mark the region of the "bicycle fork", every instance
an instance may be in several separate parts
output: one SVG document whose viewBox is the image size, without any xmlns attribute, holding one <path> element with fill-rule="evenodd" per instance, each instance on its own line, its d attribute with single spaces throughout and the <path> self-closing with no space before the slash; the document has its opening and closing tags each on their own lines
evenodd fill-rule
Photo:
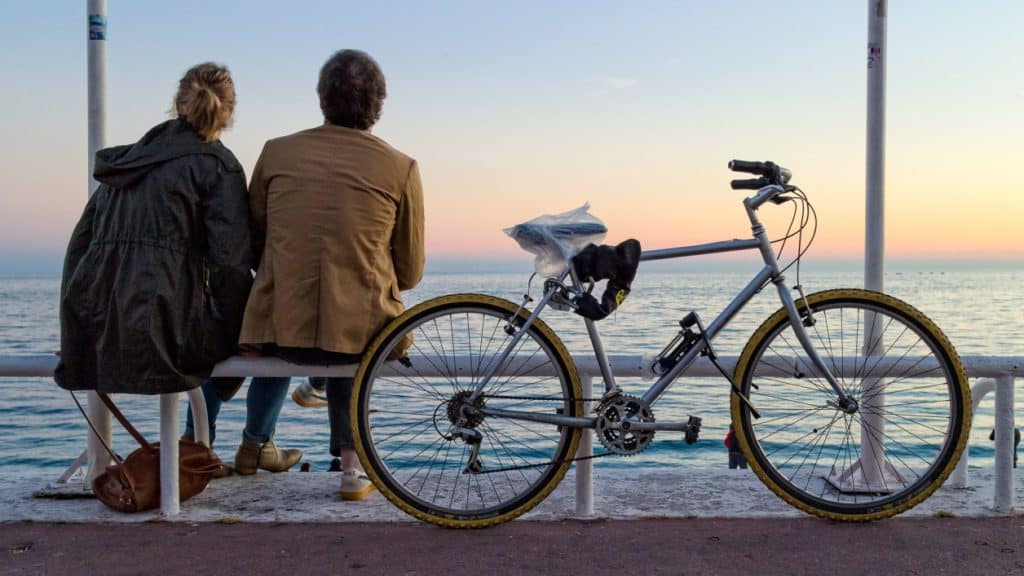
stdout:
<svg viewBox="0 0 1024 576">
<path fill-rule="evenodd" d="M 749 217 L 754 238 L 757 242 L 763 259 L 767 267 L 771 271 L 770 280 L 776 287 L 779 297 L 788 316 L 795 335 L 801 346 L 807 354 L 813 366 L 825 379 L 836 395 L 836 401 L 828 403 L 850 415 L 858 410 L 857 402 L 846 394 L 834 376 L 819 355 L 810 340 L 793 298 L 785 284 L 774 250 L 756 213 L 757 208 L 768 198 L 759 192 L 757 196 L 743 201 Z M 798 288 L 803 299 L 811 323 L 813 324 L 810 308 L 802 292 L 802 288 Z"/>
<path fill-rule="evenodd" d="M 779 295 L 788 316 L 795 335 L 810 360 L 812 365 L 827 382 L 836 395 L 836 400 L 828 402 L 828 404 L 848 414 L 856 413 L 859 407 L 857 401 L 845 393 L 840 384 L 817 352 L 807 333 L 806 326 L 813 325 L 813 316 L 808 302 L 803 298 L 805 308 L 807 316 L 806 323 L 797 309 L 794 299 L 784 284 L 784 278 L 780 275 L 772 278 L 772 282 L 776 284 Z M 802 297 L 802 289 L 800 291 Z"/>
</svg>

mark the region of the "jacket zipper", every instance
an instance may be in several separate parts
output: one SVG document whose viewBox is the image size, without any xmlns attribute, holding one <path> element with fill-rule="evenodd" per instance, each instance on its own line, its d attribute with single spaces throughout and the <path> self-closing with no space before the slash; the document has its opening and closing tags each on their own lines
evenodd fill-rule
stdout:
<svg viewBox="0 0 1024 576">
<path fill-rule="evenodd" d="M 222 320 L 222 316 L 217 308 L 216 303 L 213 297 L 210 281 L 210 271 L 207 259 L 204 257 L 202 261 L 202 267 L 204 302 L 207 303 L 212 317 L 218 321 Z"/>
</svg>

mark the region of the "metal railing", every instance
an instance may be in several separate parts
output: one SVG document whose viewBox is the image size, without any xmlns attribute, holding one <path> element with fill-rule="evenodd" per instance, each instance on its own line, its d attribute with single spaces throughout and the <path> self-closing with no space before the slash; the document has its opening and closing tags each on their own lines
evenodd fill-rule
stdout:
<svg viewBox="0 0 1024 576">
<path fill-rule="evenodd" d="M 1007 514 L 1014 512 L 1012 466 L 1014 446 L 1014 390 L 1015 378 L 1024 374 L 1024 357 L 967 356 L 962 358 L 969 378 L 981 378 L 972 388 L 973 412 L 989 392 L 995 391 L 995 436 L 994 511 Z M 161 484 L 161 510 L 166 515 L 176 515 L 180 510 L 177 481 L 178 394 L 163 394 L 161 398 L 161 446 L 171 446 L 171 450 L 161 450 Z M 276 358 L 260 357 L 232 357 L 216 365 L 213 376 L 353 376 L 356 366 L 297 366 Z M 51 355 L 0 356 L 0 377 L 51 377 L 56 364 L 56 357 Z M 584 459 L 576 463 L 576 513 L 581 516 L 593 515 L 592 460 Z M 651 378 L 651 358 L 641 355 L 613 355 L 608 358 L 615 376 Z M 578 357 L 574 359 L 580 375 L 584 398 L 591 398 L 594 378 L 600 379 L 600 368 L 593 357 Z M 207 440 L 205 405 L 197 389 L 190 392 L 198 442 Z M 702 357 L 680 377 L 688 378 L 721 377 L 716 367 Z M 968 455 L 966 450 L 952 478 L 954 487 L 966 488 Z M 589 456 L 593 454 L 592 434 L 583 434 L 578 449 L 578 456 Z M 719 362 L 730 374 L 735 368 L 737 357 L 720 357 Z M 91 402 L 90 415 L 104 414 L 95 409 L 98 402 Z M 109 414 L 105 414 L 106 428 L 109 432 Z"/>
</svg>

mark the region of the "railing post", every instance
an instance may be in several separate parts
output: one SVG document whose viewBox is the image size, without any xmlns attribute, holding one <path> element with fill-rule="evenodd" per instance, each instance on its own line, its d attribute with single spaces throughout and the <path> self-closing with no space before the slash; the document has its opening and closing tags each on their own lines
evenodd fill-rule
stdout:
<svg viewBox="0 0 1024 576">
<path fill-rule="evenodd" d="M 209 431 L 208 414 L 201 386 L 198 386 L 188 391 L 189 403 L 191 407 L 193 422 L 194 441 L 205 445 L 211 447 L 211 443 Z"/>
<path fill-rule="evenodd" d="M 593 434 L 589 429 L 584 429 L 578 446 L 576 457 L 589 459 L 576 461 L 576 516 L 586 517 L 594 515 L 593 496 L 593 459 L 588 458 L 594 453 L 592 444 Z M 592 393 L 593 381 L 593 376 L 589 374 L 582 374 L 580 379 L 583 397 L 589 399 Z M 591 403 L 588 399 L 584 404 L 584 413 L 589 414 L 592 409 Z"/>
<path fill-rule="evenodd" d="M 995 390 L 995 452 L 994 511 L 1010 514 L 1014 511 L 1013 476 L 1014 432 L 1015 428 L 1014 415 L 1014 377 L 1008 374 L 996 377 Z"/>
<path fill-rule="evenodd" d="M 166 516 L 177 515 L 180 511 L 179 478 L 179 454 L 177 413 L 178 403 L 178 394 L 174 393 L 160 394 L 160 415 L 161 419 L 160 434 L 160 490 L 161 512 Z"/>
<path fill-rule="evenodd" d="M 90 427 L 87 438 L 87 453 L 88 469 L 86 479 L 86 485 L 91 486 L 94 479 L 103 473 L 110 464 L 112 460 L 110 455 L 103 443 L 106 442 L 107 446 L 111 445 L 112 436 L 111 423 L 111 414 L 95 391 L 88 391 L 87 396 L 87 404 L 86 409 L 95 432 Z M 97 438 L 96 434 L 101 435 L 103 442 Z"/>
<path fill-rule="evenodd" d="M 978 380 L 976 384 L 971 388 L 971 396 L 972 400 L 971 413 L 971 419 L 973 420 L 981 401 L 987 394 L 995 389 L 995 381 L 990 378 L 984 378 Z M 968 474 L 969 454 L 970 447 L 969 443 L 965 448 L 958 464 L 953 473 L 953 488 L 964 489 L 969 486 Z"/>
</svg>

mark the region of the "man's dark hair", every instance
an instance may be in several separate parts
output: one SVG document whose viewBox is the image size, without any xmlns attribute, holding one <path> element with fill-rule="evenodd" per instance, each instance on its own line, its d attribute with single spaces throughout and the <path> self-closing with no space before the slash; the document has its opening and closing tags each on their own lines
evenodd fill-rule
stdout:
<svg viewBox="0 0 1024 576">
<path fill-rule="evenodd" d="M 320 99 L 320 106 L 326 120 L 332 124 L 363 130 L 369 129 L 379 120 L 386 91 L 385 79 L 378 64 L 365 52 L 349 49 L 337 52 L 328 59 L 321 69 L 317 89 Z"/>
</svg>

